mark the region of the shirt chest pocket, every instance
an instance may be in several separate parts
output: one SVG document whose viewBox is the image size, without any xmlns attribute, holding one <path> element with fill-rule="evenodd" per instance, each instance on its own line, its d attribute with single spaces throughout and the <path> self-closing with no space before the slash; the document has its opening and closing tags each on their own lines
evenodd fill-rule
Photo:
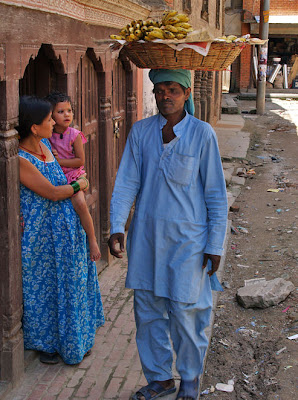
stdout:
<svg viewBox="0 0 298 400">
<path fill-rule="evenodd" d="M 184 185 L 190 185 L 193 174 L 195 159 L 195 157 L 180 154 L 176 153 L 173 153 L 169 161 L 167 172 L 167 177 L 172 181 L 179 184 Z"/>
</svg>

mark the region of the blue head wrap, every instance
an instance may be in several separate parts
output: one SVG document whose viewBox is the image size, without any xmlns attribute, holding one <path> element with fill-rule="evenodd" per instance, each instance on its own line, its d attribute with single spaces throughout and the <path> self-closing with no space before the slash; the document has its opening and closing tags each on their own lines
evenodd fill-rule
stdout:
<svg viewBox="0 0 298 400">
<path fill-rule="evenodd" d="M 191 73 L 189 70 L 179 69 L 174 70 L 162 69 L 151 69 L 149 73 L 149 77 L 151 81 L 152 81 L 154 85 L 158 83 L 165 82 L 169 81 L 176 82 L 187 88 L 191 87 Z M 184 106 L 185 109 L 189 114 L 194 115 L 195 108 L 191 92 L 190 95 Z"/>
</svg>

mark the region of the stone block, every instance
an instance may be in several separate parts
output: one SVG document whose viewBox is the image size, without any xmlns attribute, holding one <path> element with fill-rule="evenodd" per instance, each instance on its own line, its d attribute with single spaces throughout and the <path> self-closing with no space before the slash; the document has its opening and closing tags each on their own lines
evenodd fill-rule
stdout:
<svg viewBox="0 0 298 400">
<path fill-rule="evenodd" d="M 233 176 L 231 179 L 232 183 L 238 185 L 244 185 L 245 183 L 245 178 L 238 176 Z"/>
<path fill-rule="evenodd" d="M 256 282 L 250 281 L 250 283 L 242 288 L 238 289 L 236 296 L 238 303 L 245 308 L 266 308 L 278 304 L 287 298 L 288 295 L 294 290 L 294 286 L 292 282 L 285 280 L 281 278 L 276 278 L 267 282 L 265 279 L 260 280 L 256 280 Z"/>
</svg>

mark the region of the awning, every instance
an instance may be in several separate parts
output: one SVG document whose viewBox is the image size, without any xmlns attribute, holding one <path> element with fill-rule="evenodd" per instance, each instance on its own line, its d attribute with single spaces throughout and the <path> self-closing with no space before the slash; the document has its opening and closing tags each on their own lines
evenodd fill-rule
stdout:
<svg viewBox="0 0 298 400">
<path fill-rule="evenodd" d="M 269 24 L 298 24 L 298 15 L 269 15 Z M 260 21 L 260 16 L 254 16 L 255 19 L 258 24 Z"/>
</svg>

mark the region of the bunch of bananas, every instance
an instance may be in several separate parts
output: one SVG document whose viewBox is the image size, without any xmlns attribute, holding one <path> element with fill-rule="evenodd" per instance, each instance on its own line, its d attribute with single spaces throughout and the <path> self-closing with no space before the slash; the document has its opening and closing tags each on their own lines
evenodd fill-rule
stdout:
<svg viewBox="0 0 298 400">
<path fill-rule="evenodd" d="M 180 40 L 185 38 L 189 32 L 193 31 L 191 24 L 189 24 L 189 17 L 185 14 L 180 14 L 176 11 L 171 11 L 163 14 L 162 23 L 164 38 L 167 39 L 176 39 Z"/>
<path fill-rule="evenodd" d="M 110 38 L 116 40 L 125 40 L 129 42 L 133 41 L 144 40 L 149 41 L 157 39 L 184 39 L 187 35 L 187 34 L 193 30 L 190 24 L 188 23 L 189 19 L 186 14 L 180 14 L 176 11 L 170 11 L 163 14 L 162 21 L 147 20 L 145 21 L 140 20 L 134 21 L 127 25 L 120 31 L 118 35 L 110 35 Z"/>
<path fill-rule="evenodd" d="M 133 20 L 131 23 L 122 28 L 118 35 L 110 35 L 111 40 L 112 39 L 119 40 L 125 40 L 129 42 L 134 41 L 140 40 L 144 40 L 147 35 L 154 30 L 160 30 L 161 25 L 158 21 L 150 20 L 142 21 L 144 20 L 136 20 L 138 21 Z"/>
</svg>

